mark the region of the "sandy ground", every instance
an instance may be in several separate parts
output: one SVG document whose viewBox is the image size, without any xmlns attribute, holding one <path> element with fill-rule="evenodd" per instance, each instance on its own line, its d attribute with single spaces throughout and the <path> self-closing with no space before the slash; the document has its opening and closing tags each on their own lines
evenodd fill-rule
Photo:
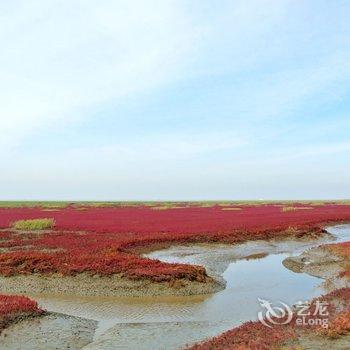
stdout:
<svg viewBox="0 0 350 350">
<path fill-rule="evenodd" d="M 7 277 L 0 277 L 0 293 L 13 294 L 52 294 L 88 296 L 131 296 L 135 297 L 163 295 L 189 295 L 210 294 L 224 289 L 224 284 L 216 281 L 208 276 L 205 282 L 189 281 L 185 279 L 177 280 L 174 284 L 167 282 L 155 282 L 148 280 L 133 280 L 116 275 L 110 276 L 92 276 L 85 273 L 74 276 L 59 276 L 26 275 L 22 275 Z"/>
<path fill-rule="evenodd" d="M 230 323 L 225 324 L 222 322 L 164 322 L 161 323 L 155 322 L 153 323 L 134 323 L 118 324 L 110 329 L 96 340 L 82 349 L 85 350 L 122 350 L 175 350 L 185 348 L 189 341 L 192 343 L 200 341 L 204 338 L 214 336 L 230 328 Z M 208 334 L 208 329 L 211 329 L 211 334 Z"/>
<path fill-rule="evenodd" d="M 319 336 L 314 336 L 310 335 L 308 336 L 304 336 L 299 339 L 298 344 L 299 348 L 295 349 L 310 350 L 350 350 L 350 334 L 342 336 L 336 339 L 330 339 L 325 337 Z"/>
<path fill-rule="evenodd" d="M 54 313 L 49 313 L 42 316 L 29 318 L 16 323 L 12 324 L 1 333 L 0 338 L 0 348 L 8 350 L 51 350 L 55 349 L 66 350 L 64 349 L 76 350 L 80 349 L 92 341 L 97 325 L 96 321 Z"/>
</svg>

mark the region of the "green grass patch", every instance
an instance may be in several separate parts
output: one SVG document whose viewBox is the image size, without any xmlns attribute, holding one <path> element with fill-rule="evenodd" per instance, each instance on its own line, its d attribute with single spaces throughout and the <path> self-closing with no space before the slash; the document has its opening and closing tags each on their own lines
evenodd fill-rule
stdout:
<svg viewBox="0 0 350 350">
<path fill-rule="evenodd" d="M 38 207 L 52 209 L 58 208 L 56 209 L 58 209 L 66 207 L 71 203 L 69 202 L 53 201 L 0 201 L 0 208 L 24 208 L 29 207 L 27 208 Z"/>
<path fill-rule="evenodd" d="M 225 207 L 220 210 L 227 211 L 241 211 L 242 209 L 243 208 L 235 207 Z"/>
<path fill-rule="evenodd" d="M 41 218 L 43 219 L 38 219 L 20 220 L 12 223 L 11 227 L 17 230 L 31 230 L 29 231 L 35 230 L 39 230 L 50 229 L 54 227 L 55 223 L 54 219 L 50 218 Z"/>
<path fill-rule="evenodd" d="M 290 206 L 286 207 L 282 207 L 282 211 L 284 212 L 288 212 L 300 210 L 310 210 L 315 208 L 311 207 L 295 207 Z"/>
</svg>

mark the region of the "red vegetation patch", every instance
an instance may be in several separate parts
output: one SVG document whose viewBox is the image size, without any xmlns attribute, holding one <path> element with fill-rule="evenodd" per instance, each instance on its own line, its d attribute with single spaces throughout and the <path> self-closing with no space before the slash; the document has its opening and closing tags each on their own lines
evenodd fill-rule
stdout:
<svg viewBox="0 0 350 350">
<path fill-rule="evenodd" d="M 334 254 L 344 259 L 345 260 L 342 264 L 342 268 L 345 269 L 340 273 L 339 277 L 345 277 L 349 278 L 350 276 L 350 242 L 344 242 L 342 243 L 338 243 L 325 245 L 324 247 L 330 251 Z"/>
<path fill-rule="evenodd" d="M 346 205 L 329 204 L 321 206 L 310 206 L 314 210 L 297 210 L 286 213 L 282 212 L 280 205 L 270 205 L 231 206 L 242 210 L 222 210 L 223 206 L 217 205 L 207 207 L 190 205 L 162 210 L 155 210 L 148 206 L 110 207 L 66 207 L 50 212 L 50 216 L 56 223 L 54 230 L 41 233 L 35 232 L 9 231 L 0 233 L 0 274 L 5 275 L 36 273 L 57 273 L 68 275 L 84 272 L 95 274 L 108 275 L 116 273 L 132 278 L 146 278 L 158 281 L 169 281 L 175 278 L 204 281 L 206 276 L 204 268 L 178 264 L 170 264 L 143 258 L 133 252 L 133 248 L 146 247 L 159 244 L 198 242 L 227 242 L 231 243 L 254 239 L 265 239 L 290 235 L 299 237 L 312 233 L 322 233 L 322 224 L 329 222 L 350 221 L 350 206 Z M 24 208 L 0 208 L 0 227 L 7 228 L 11 222 L 26 219 L 44 218 L 48 217 L 47 211 L 41 207 Z M 306 206 L 295 203 L 293 207 Z"/>
<path fill-rule="evenodd" d="M 39 308 L 37 302 L 26 297 L 22 296 L 4 295 L 0 295 L 0 332 L 7 326 L 11 323 L 27 317 L 40 315 L 45 312 Z"/>
<path fill-rule="evenodd" d="M 268 350 L 277 349 L 281 346 L 288 340 L 294 339 L 296 335 L 295 331 L 291 327 L 283 326 L 275 327 L 271 329 L 258 322 L 247 322 L 241 326 L 228 331 L 219 336 L 212 339 L 206 342 L 192 346 L 189 350 L 213 350 L 217 349 L 224 350 Z"/>
<path fill-rule="evenodd" d="M 235 208 L 239 208 L 243 210 L 223 210 L 222 206 L 216 205 L 208 207 L 194 206 L 175 208 L 167 208 L 167 210 L 153 210 L 150 206 L 114 207 L 83 207 L 85 209 L 70 207 L 60 209 L 50 212 L 49 217 L 54 219 L 58 230 L 108 232 L 122 234 L 136 233 L 140 235 L 147 235 L 157 233 L 169 233 L 173 235 L 184 235 L 189 236 L 209 234 L 215 237 L 227 234 L 229 237 L 235 230 L 253 232 L 263 230 L 275 230 L 285 229 L 291 226 L 308 225 L 313 225 L 329 221 L 335 221 L 350 220 L 350 205 L 327 204 L 322 206 L 314 206 L 312 210 L 297 210 L 285 213 L 281 211 L 281 205 L 271 205 L 255 206 L 231 206 Z M 5 228 L 9 227 L 10 223 L 23 219 L 48 218 L 48 212 L 40 208 L 35 208 L 0 208 L 0 227 Z M 299 207 L 295 203 L 292 207 Z M 231 208 L 227 206 L 223 208 Z"/>
<path fill-rule="evenodd" d="M 331 338 L 336 338 L 342 335 L 347 334 L 350 330 L 350 288 L 341 288 L 330 293 L 324 296 L 319 299 L 329 302 L 331 306 L 329 309 L 330 313 L 329 322 L 329 327 L 326 329 L 318 328 L 318 332 Z"/>
<path fill-rule="evenodd" d="M 342 313 L 341 313 L 334 318 L 330 323 L 328 329 L 322 330 L 322 333 L 331 338 L 336 338 L 346 334 L 350 331 L 350 310 L 347 311 Z"/>
</svg>

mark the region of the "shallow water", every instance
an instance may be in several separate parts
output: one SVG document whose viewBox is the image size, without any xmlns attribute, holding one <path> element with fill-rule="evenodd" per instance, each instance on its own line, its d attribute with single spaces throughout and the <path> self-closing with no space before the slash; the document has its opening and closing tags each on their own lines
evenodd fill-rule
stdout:
<svg viewBox="0 0 350 350">
<path fill-rule="evenodd" d="M 276 302 L 282 301 L 290 305 L 302 300 L 306 300 L 327 292 L 323 284 L 323 280 L 305 274 L 295 273 L 285 268 L 281 263 L 285 258 L 302 252 L 312 247 L 329 242 L 338 242 L 350 240 L 350 225 L 338 225 L 327 229 L 332 234 L 317 240 L 254 241 L 232 246 L 220 244 L 208 245 L 179 246 L 151 253 L 146 256 L 169 262 L 179 262 L 203 265 L 211 275 L 220 276 L 226 281 L 226 289 L 213 295 L 201 296 L 124 298 L 100 297 L 69 297 L 35 296 L 42 307 L 48 310 L 93 319 L 99 321 L 99 327 L 95 335 L 95 343 L 90 344 L 86 349 L 178 349 L 189 343 L 207 338 L 248 320 L 254 320 L 261 309 L 258 298 Z"/>
</svg>

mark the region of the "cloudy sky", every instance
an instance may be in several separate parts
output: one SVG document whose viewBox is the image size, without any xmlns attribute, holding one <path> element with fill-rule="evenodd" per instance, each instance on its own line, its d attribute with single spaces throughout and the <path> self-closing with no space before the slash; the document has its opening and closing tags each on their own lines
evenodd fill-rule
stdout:
<svg viewBox="0 0 350 350">
<path fill-rule="evenodd" d="M 83 200 L 162 199 L 235 199 L 350 198 L 350 1 L 224 0 L 173 0 L 114 1 L 102 0 L 15 0 L 0 2 L 0 159 L 0 199 L 79 199 Z"/>
</svg>

